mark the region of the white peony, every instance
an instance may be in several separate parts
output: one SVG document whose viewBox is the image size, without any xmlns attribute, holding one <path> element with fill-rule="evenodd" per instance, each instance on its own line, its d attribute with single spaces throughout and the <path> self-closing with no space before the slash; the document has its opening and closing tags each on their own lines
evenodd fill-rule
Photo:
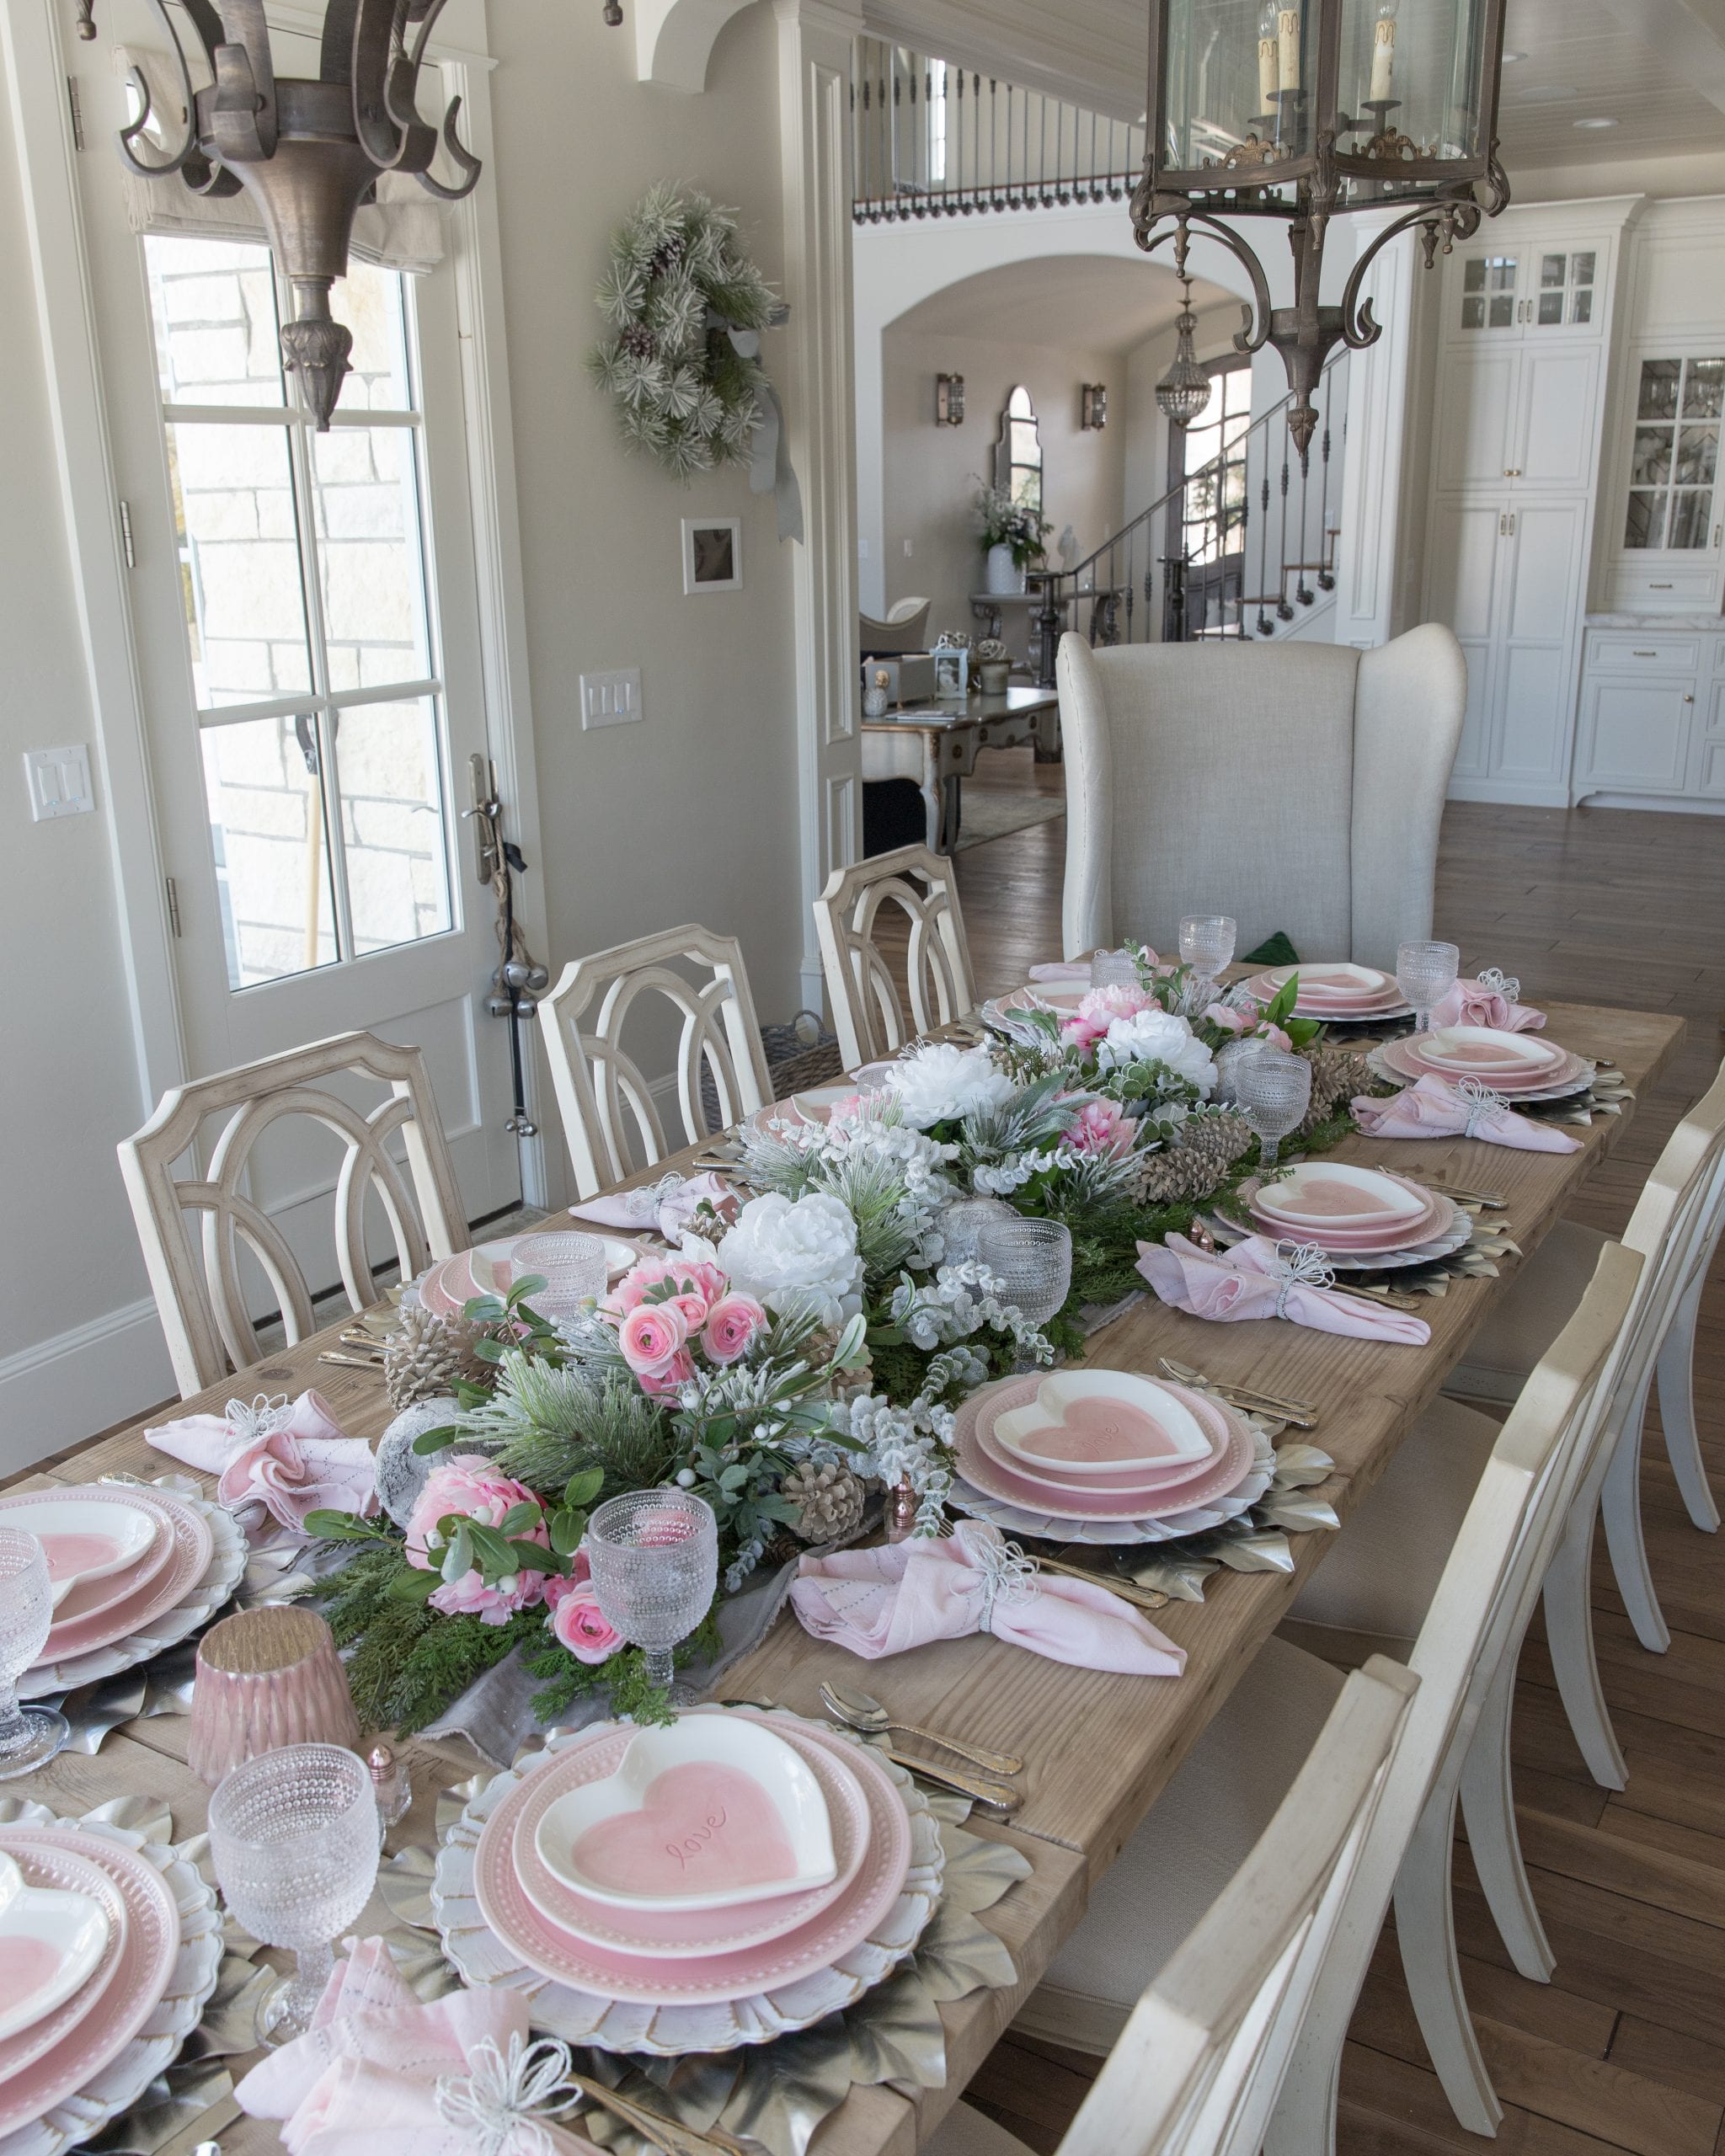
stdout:
<svg viewBox="0 0 1725 2156">
<path fill-rule="evenodd" d="M 1007 1074 L 996 1069 L 985 1046 L 963 1049 L 951 1043 L 932 1043 L 911 1054 L 890 1066 L 886 1081 L 896 1097 L 905 1121 L 920 1129 L 1003 1105 L 1019 1090 Z"/>
<path fill-rule="evenodd" d="M 839 1198 L 816 1192 L 793 1201 L 777 1193 L 750 1199 L 718 1246 L 717 1258 L 735 1290 L 753 1296 L 777 1314 L 793 1302 L 809 1299 L 820 1308 L 823 1325 L 838 1325 L 860 1310 L 863 1274 L 854 1218 Z"/>
<path fill-rule="evenodd" d="M 1215 1086 L 1216 1076 L 1212 1051 L 1194 1035 L 1189 1021 L 1156 1007 L 1114 1021 L 1097 1049 L 1098 1065 L 1106 1069 L 1135 1062 L 1158 1062 L 1196 1087 L 1200 1098 L 1208 1099 Z"/>
</svg>

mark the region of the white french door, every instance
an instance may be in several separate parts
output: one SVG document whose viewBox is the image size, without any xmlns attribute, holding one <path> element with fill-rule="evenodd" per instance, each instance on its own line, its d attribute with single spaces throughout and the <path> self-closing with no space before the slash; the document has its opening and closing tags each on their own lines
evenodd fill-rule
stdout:
<svg viewBox="0 0 1725 2156">
<path fill-rule="evenodd" d="M 113 451 L 128 535 L 131 614 L 161 851 L 173 884 L 177 982 L 188 1070 L 200 1075 L 355 1027 L 425 1049 L 470 1219 L 515 1204 L 521 1188 L 505 1026 L 485 1010 L 497 949 L 491 895 L 478 878 L 469 825 L 470 759 L 488 750 L 453 270 L 415 277 L 359 264 L 335 288 L 334 310 L 354 331 L 353 366 L 329 431 L 314 430 L 281 369 L 277 331 L 284 305 L 265 246 L 246 238 L 133 232 L 109 135 L 121 111 L 118 78 L 110 100 L 85 95 L 88 148 L 77 159 Z M 298 1246 L 328 1232 L 325 1159 L 312 1138 L 280 1147 L 262 1166 L 264 1201 Z M 108 0 L 103 38 L 159 49 L 162 34 L 142 0 Z M 277 34 L 278 70 L 317 73 L 315 43 Z"/>
</svg>

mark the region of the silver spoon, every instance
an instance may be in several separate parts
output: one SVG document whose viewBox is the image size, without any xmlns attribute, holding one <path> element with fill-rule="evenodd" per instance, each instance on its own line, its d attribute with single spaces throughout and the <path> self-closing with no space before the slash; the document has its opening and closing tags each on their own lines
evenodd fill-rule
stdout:
<svg viewBox="0 0 1725 2156">
<path fill-rule="evenodd" d="M 882 1703 L 859 1689 L 824 1680 L 820 1687 L 824 1705 L 835 1718 L 857 1730 L 878 1734 L 895 1729 L 952 1752 L 993 1773 L 1012 1776 L 1023 1771 L 1023 1759 L 971 1745 L 927 1729 L 895 1719 Z"/>
</svg>

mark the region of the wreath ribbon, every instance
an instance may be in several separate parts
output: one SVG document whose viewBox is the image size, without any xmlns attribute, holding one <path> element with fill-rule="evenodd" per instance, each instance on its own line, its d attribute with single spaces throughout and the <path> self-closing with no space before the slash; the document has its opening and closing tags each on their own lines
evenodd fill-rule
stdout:
<svg viewBox="0 0 1725 2156">
<path fill-rule="evenodd" d="M 804 540 L 805 526 L 800 486 L 791 460 L 782 408 L 777 392 L 770 382 L 762 382 L 756 392 L 757 424 L 754 433 L 749 483 L 751 494 L 775 493 L 778 539 Z M 712 319 L 724 329 L 734 350 L 744 358 L 757 361 L 761 350 L 759 332 L 739 328 L 715 316 Z M 788 310 L 775 311 L 780 319 Z"/>
</svg>

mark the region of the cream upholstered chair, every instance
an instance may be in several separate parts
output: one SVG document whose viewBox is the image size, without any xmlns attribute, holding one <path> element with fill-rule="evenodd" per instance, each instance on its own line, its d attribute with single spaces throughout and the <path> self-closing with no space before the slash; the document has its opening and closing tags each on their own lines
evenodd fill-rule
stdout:
<svg viewBox="0 0 1725 2156">
<path fill-rule="evenodd" d="M 274 1293 L 290 1344 L 313 1330 L 312 1291 L 281 1227 L 248 1188 L 259 1139 L 290 1118 L 307 1118 L 335 1134 L 346 1145 L 334 1187 L 335 1250 L 350 1305 L 357 1310 L 378 1299 L 364 1232 L 367 1197 L 375 1190 L 387 1220 L 403 1281 L 466 1244 L 466 1216 L 421 1051 L 353 1031 L 168 1091 L 145 1126 L 118 1146 L 120 1167 L 182 1396 L 189 1396 L 262 1357 L 241 1273 L 241 1249 L 249 1249 Z M 175 1163 L 205 1137 L 207 1120 L 226 1116 L 204 1174 L 176 1179 Z M 368 1112 L 347 1097 L 369 1080 L 388 1087 L 385 1099 Z M 185 1215 L 201 1215 L 201 1260 L 195 1254 Z M 387 1147 L 398 1137 L 406 1156 L 407 1175 Z M 331 1081 L 359 1081 L 338 1092 Z"/>
<path fill-rule="evenodd" d="M 649 1080 L 623 1042 L 626 1022 L 637 1006 L 666 1005 L 680 1022 L 676 1062 L 676 1096 L 685 1144 L 694 1144 L 767 1104 L 769 1088 L 761 1037 L 739 942 L 692 923 L 573 961 L 538 1003 L 542 1036 L 578 1187 L 585 1199 L 671 1151 Z M 712 1081 L 719 1113 L 713 1123 L 702 1101 L 702 1070 Z"/>
<path fill-rule="evenodd" d="M 1510 1672 L 1577 1482 L 1596 1450 L 1620 1341 L 1642 1260 L 1613 1246 L 1602 1255 L 1596 1280 L 1503 1428 L 1431 1597 L 1407 1662 L 1422 1682 L 1360 1861 L 1360 1888 L 1321 1973 L 1280 2108 L 1295 2123 L 1284 2137 L 1274 2122 L 1265 2145 L 1319 2155 L 1332 2141 L 1334 2083 L 1348 2022 L 1386 1908 L 1393 1893 L 1398 1940 L 1425 2046 L 1464 2126 L 1489 2134 L 1500 2114 L 1466 2009 L 1450 1907 L 1450 1851 L 1455 1807 L 1477 1729 L 1492 1711 L 1504 1668 Z M 1258 1655 L 1127 1846 L 1014 2025 L 1079 2050 L 1107 2051 L 1124 2016 L 1205 1903 L 1232 1875 L 1292 1782 L 1343 1680 L 1337 1668 L 1284 1639 L 1272 1640 Z M 1348 1549 L 1353 1519 L 1327 1550 L 1316 1577 Z"/>
<path fill-rule="evenodd" d="M 923 1033 L 969 1014 L 975 1006 L 975 992 L 953 862 L 923 846 L 911 845 L 834 871 L 814 906 L 826 987 L 846 1069 L 895 1053 L 914 1033 Z M 884 906 L 903 915 L 908 933 L 905 971 L 911 1023 L 907 1022 L 890 969 L 877 942 L 878 921 Z"/>
<path fill-rule="evenodd" d="M 1060 2144 L 1061 2156 L 1258 2156 L 1267 2121 L 1324 1956 L 1348 1908 L 1363 1847 L 1418 1681 L 1394 1663 L 1380 1659 L 1339 1684 L 1331 1708 L 1294 1780 L 1252 1848 L 1130 2011 L 1102 2071 Z M 972 2106 L 959 2105 L 925 2146 L 924 2156 L 1028 2156 L 1023 2144 Z"/>
<path fill-rule="evenodd" d="M 1056 665 L 1066 767 L 1067 830 L 1062 940 L 1067 958 L 1135 936 L 1167 950 L 1184 914 L 1229 914 L 1238 921 L 1242 951 L 1283 930 L 1305 959 L 1349 959 L 1391 968 L 1398 943 L 1430 936 L 1439 825 L 1465 709 L 1467 672 L 1460 646 L 1448 628 L 1427 624 L 1373 651 L 1313 644 L 1139 644 L 1095 650 L 1076 633 L 1063 638 Z"/>
</svg>

